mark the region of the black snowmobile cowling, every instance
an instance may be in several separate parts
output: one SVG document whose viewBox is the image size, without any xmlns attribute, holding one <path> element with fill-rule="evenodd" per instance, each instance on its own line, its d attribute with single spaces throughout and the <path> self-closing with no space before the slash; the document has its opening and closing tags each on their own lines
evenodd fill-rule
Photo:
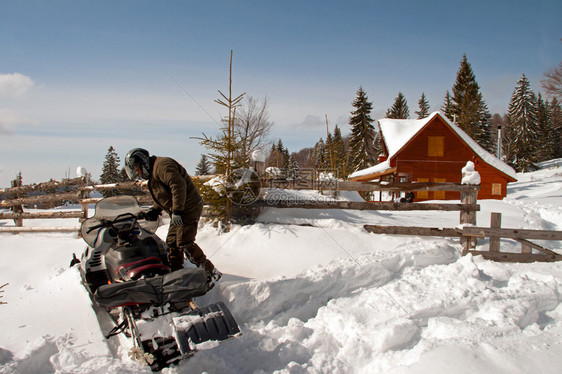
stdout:
<svg viewBox="0 0 562 374">
<path fill-rule="evenodd" d="M 96 204 L 95 215 L 82 223 L 81 234 L 88 245 L 79 262 L 74 255 L 71 265 L 79 264 L 83 283 L 89 292 L 101 329 L 111 329 L 106 335 L 107 340 L 122 333 L 133 342 L 128 355 L 143 364 L 149 365 L 153 371 L 158 371 L 192 355 L 199 350 L 213 348 L 216 344 L 202 344 L 210 341 L 219 342 L 241 335 L 239 326 L 223 301 L 198 308 L 193 299 L 206 294 L 214 286 L 214 282 L 203 268 L 186 268 L 172 272 L 168 264 L 166 244 L 154 233 L 159 224 L 144 219 L 144 211 L 133 196 L 122 195 L 102 199 Z"/>
</svg>

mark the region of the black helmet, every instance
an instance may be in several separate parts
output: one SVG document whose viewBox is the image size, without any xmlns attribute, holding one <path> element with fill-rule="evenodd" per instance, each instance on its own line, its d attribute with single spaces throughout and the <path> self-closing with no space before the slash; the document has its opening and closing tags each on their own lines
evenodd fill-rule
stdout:
<svg viewBox="0 0 562 374">
<path fill-rule="evenodd" d="M 150 168 L 149 153 L 147 150 L 140 148 L 136 148 L 129 151 L 125 159 L 125 170 L 129 178 L 133 180 L 141 178 L 142 179 L 150 179 Z"/>
</svg>

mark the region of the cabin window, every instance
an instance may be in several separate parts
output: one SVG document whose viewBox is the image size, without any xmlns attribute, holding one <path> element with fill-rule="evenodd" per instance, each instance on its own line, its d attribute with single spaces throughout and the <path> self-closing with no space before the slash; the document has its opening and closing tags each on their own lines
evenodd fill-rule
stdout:
<svg viewBox="0 0 562 374">
<path fill-rule="evenodd" d="M 429 198 L 428 191 L 417 191 L 416 194 L 417 199 L 427 199 Z M 429 178 L 419 178 L 418 177 L 417 182 L 429 182 Z"/>
<path fill-rule="evenodd" d="M 444 137 L 442 136 L 429 136 L 428 139 L 428 156 L 431 157 L 444 157 Z"/>
<path fill-rule="evenodd" d="M 492 195 L 500 195 L 501 197 L 502 191 L 502 184 L 497 183 L 493 183 L 492 186 Z"/>
<path fill-rule="evenodd" d="M 446 198 L 446 191 L 434 191 L 433 195 L 435 200 L 445 200 Z M 443 178 L 434 178 L 434 182 L 437 183 L 445 183 L 447 179 Z"/>
</svg>

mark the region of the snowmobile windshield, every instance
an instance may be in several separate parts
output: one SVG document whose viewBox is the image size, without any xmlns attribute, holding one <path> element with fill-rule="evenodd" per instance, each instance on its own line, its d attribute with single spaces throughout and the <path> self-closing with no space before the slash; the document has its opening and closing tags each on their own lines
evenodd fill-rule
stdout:
<svg viewBox="0 0 562 374">
<path fill-rule="evenodd" d="M 128 213 L 137 216 L 142 210 L 135 197 L 128 195 L 119 195 L 121 196 L 116 196 L 105 198 L 96 203 L 94 216 L 85 220 L 81 226 L 81 235 L 88 245 L 93 247 L 100 230 L 99 229 L 89 230 L 93 227 L 99 226 L 103 221 L 112 221 L 119 216 Z M 153 232 L 157 229 L 157 222 L 151 222 L 143 220 L 138 220 L 138 222 L 144 229 Z"/>
</svg>

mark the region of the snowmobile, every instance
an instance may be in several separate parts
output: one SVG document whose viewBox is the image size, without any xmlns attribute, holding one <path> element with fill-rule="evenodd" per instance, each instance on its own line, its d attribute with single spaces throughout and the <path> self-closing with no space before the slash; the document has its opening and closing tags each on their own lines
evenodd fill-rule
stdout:
<svg viewBox="0 0 562 374">
<path fill-rule="evenodd" d="M 112 329 L 106 335 L 107 340 L 122 333 L 134 343 L 128 355 L 142 363 L 148 364 L 153 371 L 158 371 L 191 356 L 199 349 L 211 348 L 221 342 L 241 334 L 239 327 L 226 305 L 221 302 L 198 308 L 193 299 L 206 293 L 215 285 L 203 268 L 186 268 L 172 272 L 166 256 L 166 244 L 154 233 L 159 223 L 146 220 L 145 213 L 133 196 L 121 195 L 102 199 L 96 204 L 94 216 L 85 220 L 81 226 L 81 234 L 88 246 L 79 261 L 75 255 L 71 265 L 79 263 L 82 280 L 92 299 L 94 308 L 99 319 L 101 314 L 111 321 Z"/>
</svg>

